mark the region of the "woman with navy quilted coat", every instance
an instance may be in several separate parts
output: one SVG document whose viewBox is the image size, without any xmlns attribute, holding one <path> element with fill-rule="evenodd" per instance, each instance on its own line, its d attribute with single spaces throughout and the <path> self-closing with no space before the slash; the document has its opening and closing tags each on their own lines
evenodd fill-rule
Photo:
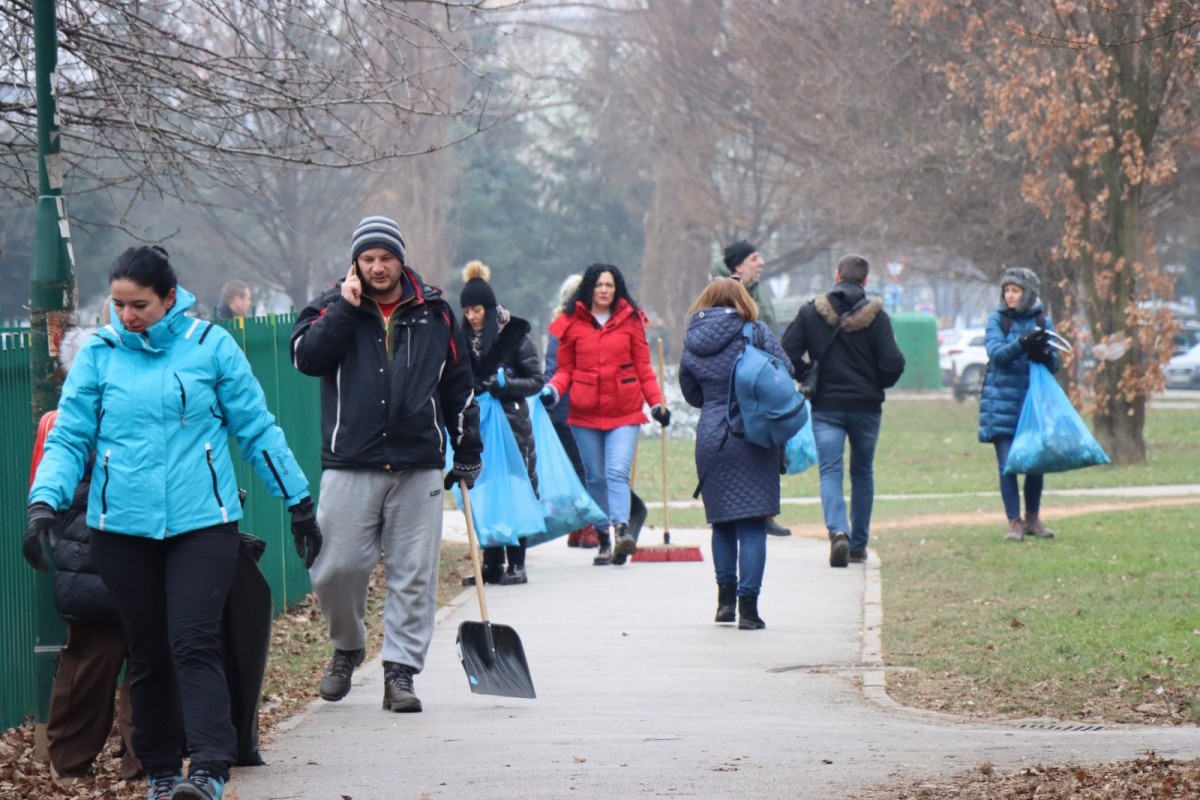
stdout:
<svg viewBox="0 0 1200 800">
<path fill-rule="evenodd" d="M 707 286 L 691 307 L 679 373 L 680 388 L 687 403 L 701 409 L 696 438 L 695 458 L 707 521 L 712 525 L 712 552 L 718 590 L 717 622 L 734 622 L 736 600 L 739 629 L 752 630 L 766 628 L 757 608 L 766 560 L 766 520 L 780 513 L 780 448 L 755 445 L 729 431 L 730 383 L 735 364 L 746 343 L 742 333 L 744 322 L 753 322 L 754 344 L 792 369 L 791 361 L 768 326 L 758 320 L 758 306 L 740 282 L 729 278 L 717 278 Z M 731 422 L 734 430 L 741 429 L 736 418 Z"/>
<path fill-rule="evenodd" d="M 1061 365 L 1056 351 L 1049 343 L 1048 331 L 1054 331 L 1052 322 L 1045 314 L 1038 295 L 1040 281 L 1034 272 L 1026 268 L 1008 268 L 1001 277 L 1001 304 L 989 317 L 986 328 L 985 343 L 989 361 L 980 399 L 978 439 L 994 444 L 998 465 L 1000 491 L 1008 522 L 1004 539 L 1019 542 L 1026 536 L 1049 539 L 1054 535 L 1040 520 L 1040 503 L 1044 485 L 1044 475 L 1027 474 L 1024 481 L 1025 517 L 1021 517 L 1021 494 L 1016 475 L 1005 474 L 1004 469 L 1030 382 L 1029 373 L 1032 364 L 1042 364 L 1055 374 Z"/>
</svg>

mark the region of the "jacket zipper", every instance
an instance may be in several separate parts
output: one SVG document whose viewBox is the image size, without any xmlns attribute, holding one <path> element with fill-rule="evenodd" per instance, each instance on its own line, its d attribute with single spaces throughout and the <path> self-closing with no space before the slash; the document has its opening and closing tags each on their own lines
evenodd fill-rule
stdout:
<svg viewBox="0 0 1200 800">
<path fill-rule="evenodd" d="M 205 446 L 207 463 L 212 480 L 212 485 L 214 497 L 221 511 L 223 522 L 229 522 L 226 508 L 220 496 L 218 480 L 213 462 L 212 445 L 206 441 Z"/>
<path fill-rule="evenodd" d="M 181 427 L 186 427 L 186 391 L 182 381 L 177 373 L 174 376 L 179 387 L 179 392 L 181 405 L 180 416 Z"/>
<path fill-rule="evenodd" d="M 102 467 L 104 475 L 101 494 L 101 509 L 99 529 L 105 531 L 105 520 L 107 512 L 107 502 L 106 497 L 110 474 L 109 473 L 109 460 L 111 456 L 111 448 L 105 451 Z"/>
</svg>

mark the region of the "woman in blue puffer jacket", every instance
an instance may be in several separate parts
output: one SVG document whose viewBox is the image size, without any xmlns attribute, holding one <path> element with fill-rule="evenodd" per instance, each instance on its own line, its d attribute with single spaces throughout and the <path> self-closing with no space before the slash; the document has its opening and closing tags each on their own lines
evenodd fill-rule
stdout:
<svg viewBox="0 0 1200 800">
<path fill-rule="evenodd" d="M 184 314 L 196 301 L 177 281 L 165 250 L 157 246 L 126 249 L 110 273 L 112 322 L 90 337 L 77 355 L 62 390 L 57 418 L 31 489 L 25 556 L 36 569 L 49 568 L 47 547 L 56 512 L 68 508 L 90 456 L 95 455 L 87 515 L 93 558 L 117 607 L 130 646 L 129 667 L 134 713 L 134 747 L 149 778 L 148 798 L 221 798 L 237 749 L 222 661 L 221 618 L 239 553 L 237 523 L 242 514 L 228 444 L 230 434 L 271 492 L 290 507 L 296 547 L 309 566 L 321 547 L 306 478 L 292 454 L 239 347 L 224 329 Z M 180 775 L 185 748 L 191 759 L 187 780 Z"/>
<path fill-rule="evenodd" d="M 1040 502 L 1044 483 L 1043 474 L 1025 475 L 1024 490 L 1026 515 L 1021 519 L 1021 496 L 1016 475 L 1004 474 L 1004 468 L 1029 386 L 1029 371 L 1032 363 L 1044 364 L 1053 374 L 1057 372 L 1060 364 L 1056 351 L 1049 343 L 1048 332 L 1055 329 L 1045 314 L 1038 295 L 1040 281 L 1035 273 L 1025 268 L 1008 268 L 1001 278 L 1001 304 L 990 316 L 986 328 L 985 343 L 989 361 L 980 400 L 979 441 L 994 444 L 998 463 L 1000 490 L 1008 521 L 1005 540 L 1020 541 L 1027 535 L 1050 539 L 1054 534 L 1040 521 Z"/>
</svg>

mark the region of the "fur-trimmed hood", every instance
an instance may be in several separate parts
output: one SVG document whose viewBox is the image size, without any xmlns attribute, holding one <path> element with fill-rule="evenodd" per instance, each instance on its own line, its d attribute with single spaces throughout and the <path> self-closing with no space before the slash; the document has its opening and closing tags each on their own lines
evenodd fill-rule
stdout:
<svg viewBox="0 0 1200 800">
<path fill-rule="evenodd" d="M 842 331 L 847 334 L 868 328 L 883 309 L 883 301 L 877 297 L 855 311 L 848 316 L 843 324 Z M 813 300 L 815 308 L 822 318 L 832 327 L 837 325 L 840 315 L 831 302 L 828 295 L 820 295 Z"/>
</svg>

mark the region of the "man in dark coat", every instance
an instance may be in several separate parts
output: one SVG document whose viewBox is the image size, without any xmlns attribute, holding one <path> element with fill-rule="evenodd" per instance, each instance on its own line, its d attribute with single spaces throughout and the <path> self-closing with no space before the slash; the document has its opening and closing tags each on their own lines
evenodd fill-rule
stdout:
<svg viewBox="0 0 1200 800">
<path fill-rule="evenodd" d="M 423 707 L 414 692 L 413 676 L 422 670 L 434 628 L 443 514 L 443 490 L 461 480 L 470 488 L 481 470 L 481 438 L 466 340 L 447 300 L 405 263 L 405 243 L 396 222 L 384 217 L 369 217 L 360 222 L 351 239 L 351 264 L 346 277 L 314 300 L 300 313 L 291 338 L 292 361 L 302 373 L 320 377 L 323 439 L 321 491 L 317 517 L 327 538 L 309 573 L 335 650 L 318 690 L 324 700 L 339 701 L 350 691 L 352 673 L 365 659 L 366 633 L 363 621 L 370 575 L 383 552 L 388 591 L 384 608 L 384 710 L 419 713 Z M 443 478 L 448 433 L 454 452 L 452 470 Z"/>
<path fill-rule="evenodd" d="M 895 385 L 904 370 L 905 360 L 897 345 L 890 320 L 879 299 L 867 300 L 865 289 L 870 264 L 861 256 L 847 255 L 838 262 L 833 290 L 803 305 L 784 335 L 782 344 L 792 362 L 798 379 L 802 381 L 810 369 L 818 369 L 817 389 L 810 399 L 814 434 L 819 460 L 821 502 L 831 545 L 830 565 L 844 568 L 848 562 L 865 562 L 874 494 L 873 463 L 886 389 Z M 843 486 L 843 456 L 847 438 L 850 445 L 851 504 L 848 522 Z"/>
</svg>

